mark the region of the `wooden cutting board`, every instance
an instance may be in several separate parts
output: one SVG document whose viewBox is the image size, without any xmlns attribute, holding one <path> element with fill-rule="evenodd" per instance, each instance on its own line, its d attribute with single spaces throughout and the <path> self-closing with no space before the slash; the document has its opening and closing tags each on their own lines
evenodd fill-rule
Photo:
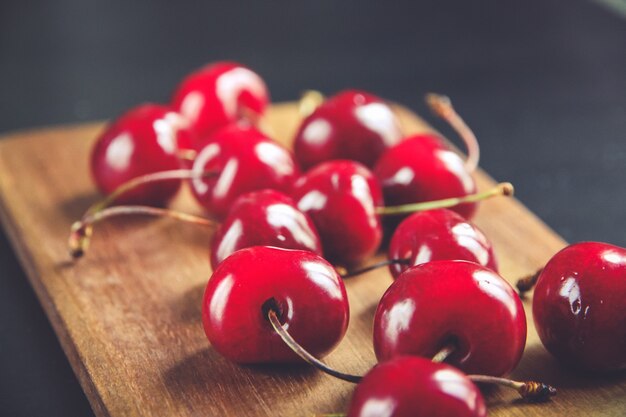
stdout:
<svg viewBox="0 0 626 417">
<path fill-rule="evenodd" d="M 203 228 L 162 219 L 125 218 L 97 227 L 89 253 L 76 264 L 69 260 L 66 243 L 70 226 L 98 196 L 88 174 L 88 152 L 102 124 L 90 124 L 16 133 L 0 141 L 0 217 L 25 270 L 94 409 L 97 416 L 302 416 L 345 411 L 354 387 L 306 367 L 235 366 L 222 358 L 208 344 L 201 325 L 200 304 L 203 291 L 211 272 L 208 263 L 209 232 Z M 540 344 L 530 315 L 531 298 L 524 300 L 529 326 L 529 336 L 525 354 L 513 377 L 519 379 L 538 379 L 555 385 L 561 390 L 554 400 L 545 404 L 530 404 L 518 401 L 516 394 L 503 389 L 493 389 L 485 393 L 491 416 L 621 416 L 626 414 L 626 379 L 624 374 L 610 377 L 582 377 L 558 365 Z M 540 267 L 566 243 L 515 199 L 497 198 L 482 204 L 476 222 L 492 239 L 501 265 L 501 274 L 512 282 Z M 392 280 L 386 270 L 380 270 L 346 281 L 352 312 L 348 333 L 341 345 L 326 359 L 329 364 L 350 373 L 365 373 L 375 362 L 371 339 L 372 318 L 378 301 Z M 275 137 L 285 143 L 289 142 L 300 118 L 293 103 L 273 106 L 266 120 Z M 431 130 L 423 121 L 403 108 L 396 109 L 406 132 Z M 200 212 L 187 192 L 183 192 L 172 205 L 187 212 Z M 485 173 L 477 173 L 479 188 L 485 190 L 494 183 Z"/>
</svg>

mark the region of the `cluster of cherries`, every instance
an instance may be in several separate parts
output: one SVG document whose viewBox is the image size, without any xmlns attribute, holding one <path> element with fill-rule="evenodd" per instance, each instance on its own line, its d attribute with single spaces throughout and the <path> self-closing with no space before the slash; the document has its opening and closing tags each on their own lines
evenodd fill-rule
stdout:
<svg viewBox="0 0 626 417">
<path fill-rule="evenodd" d="M 236 63 L 219 61 L 187 76 L 176 90 L 171 105 L 143 104 L 112 122 L 96 142 L 91 159 L 92 178 L 107 197 L 71 227 L 70 246 L 74 258 L 83 255 L 96 222 L 112 216 L 136 213 L 166 216 L 215 227 L 209 257 L 214 272 L 208 282 L 202 305 L 202 318 L 206 334 L 214 349 L 236 363 L 284 363 L 304 360 L 341 379 L 358 383 L 348 416 L 486 415 L 485 403 L 474 382 L 502 384 L 514 388 L 525 398 L 544 399 L 556 393 L 551 386 L 534 382 L 519 382 L 501 378 L 516 367 L 524 350 L 527 328 L 522 302 L 511 286 L 499 275 L 491 241 L 470 221 L 480 200 L 497 195 L 512 195 L 512 185 L 505 183 L 479 194 L 471 173 L 479 163 L 476 138 L 445 97 L 428 95 L 430 107 L 455 128 L 469 149 L 465 161 L 435 134 L 423 133 L 404 138 L 395 113 L 384 100 L 362 91 L 344 91 L 326 100 L 310 93 L 303 101 L 304 117 L 296 134 L 293 153 L 270 138 L 260 126 L 269 100 L 266 85 L 256 73 Z M 541 272 L 520 282 L 520 290 L 536 285 L 532 311 L 542 341 L 556 357 L 591 370 L 608 371 L 626 368 L 626 250 L 603 243 L 580 243 L 560 251 Z M 358 269 L 380 249 L 386 231 L 390 237 L 386 262 L 395 280 L 381 299 L 375 315 L 373 338 L 378 365 L 363 377 L 335 371 L 319 360 L 341 342 L 349 322 L 349 306 L 343 279 L 371 268 Z M 194 216 L 164 208 L 183 183 L 187 181 L 197 201 L 209 217 Z"/>
</svg>

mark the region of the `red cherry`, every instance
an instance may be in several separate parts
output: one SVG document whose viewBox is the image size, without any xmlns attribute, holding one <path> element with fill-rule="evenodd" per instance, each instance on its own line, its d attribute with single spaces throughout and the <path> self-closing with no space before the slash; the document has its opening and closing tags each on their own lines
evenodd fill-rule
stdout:
<svg viewBox="0 0 626 417">
<path fill-rule="evenodd" d="M 325 256 L 329 261 L 345 266 L 359 264 L 375 253 L 381 241 L 383 231 L 375 208 L 383 204 L 381 189 L 370 170 L 357 162 L 340 160 L 320 164 L 301 177 L 294 185 L 293 196 L 299 209 L 310 216 L 315 224 L 320 235 Z"/>
<path fill-rule="evenodd" d="M 533 298 L 533 316 L 539 336 L 544 345 L 556 358 L 580 368 L 596 371 L 612 371 L 626 368 L 626 249 L 604 243 L 586 242 L 571 245 L 557 253 L 546 265 L 540 275 L 535 288 Z"/>
<path fill-rule="evenodd" d="M 451 344 L 455 349 L 446 361 L 465 372 L 499 376 L 510 372 L 520 360 L 526 342 L 526 321 L 521 301 L 510 285 L 494 271 L 471 262 L 463 261 L 433 261 L 410 268 L 398 277 L 383 296 L 376 311 L 374 327 L 374 345 L 377 357 L 381 362 L 397 356 L 408 354 L 427 357 L 432 357 L 442 349 Z"/>
<path fill-rule="evenodd" d="M 481 230 L 473 224 L 458 214 L 447 209 L 437 209 L 412 214 L 401 223 L 393 234 L 388 251 L 388 259 L 393 260 L 409 259 L 408 263 L 391 263 L 388 268 L 395 279 L 410 266 L 417 265 L 436 260 L 465 260 L 477 263 L 497 271 L 497 261 L 491 243 Z"/>
<path fill-rule="evenodd" d="M 204 296 L 202 317 L 206 334 L 213 347 L 226 358 L 237 363 L 300 362 L 299 357 L 284 343 L 267 318 L 267 309 L 277 310 L 278 317 L 294 339 L 314 355 L 323 357 L 343 338 L 347 328 L 349 317 L 348 301 L 344 285 L 332 266 L 322 258 L 309 251 L 292 250 L 269 247 L 253 247 L 237 251 L 220 264 L 209 280 Z"/>
<path fill-rule="evenodd" d="M 255 128 L 239 124 L 234 124 L 221 129 L 202 142 L 191 171 L 197 176 L 191 180 L 193 192 L 200 204 L 216 217 L 223 218 L 228 212 L 236 198 L 247 192 L 264 189 L 273 189 L 286 193 L 291 191 L 293 182 L 299 175 L 299 171 L 290 152 Z M 204 172 L 216 172 L 215 176 L 200 178 Z"/>
<path fill-rule="evenodd" d="M 312 114 L 305 118 L 296 134 L 294 141 L 294 151 L 297 159 L 303 169 L 308 169 L 322 162 L 338 159 L 346 159 L 358 161 L 369 167 L 373 166 L 383 152 L 388 148 L 399 142 L 402 136 L 398 122 L 392 110 L 385 101 L 367 92 L 355 90 L 348 90 L 339 93 L 326 101 L 314 110 Z"/>
<path fill-rule="evenodd" d="M 215 62 L 187 76 L 178 87 L 173 96 L 172 106 L 189 120 L 193 129 L 197 132 L 200 137 L 204 137 L 216 129 L 243 119 L 254 121 L 263 114 L 269 101 L 267 88 L 263 80 L 255 73 L 249 69 L 235 62 Z"/>
<path fill-rule="evenodd" d="M 448 97 L 429 93 L 425 99 L 433 112 L 448 122 L 464 141 L 468 152 L 467 160 L 463 161 L 457 154 L 448 149 L 440 138 L 431 134 L 417 134 L 388 150 L 379 160 L 375 168 L 375 173 L 381 183 L 387 205 L 398 205 L 421 201 L 438 200 L 451 197 L 462 197 L 475 192 L 476 187 L 471 174 L 477 168 L 480 155 L 478 142 L 473 132 L 456 112 Z M 476 202 L 455 206 L 453 209 L 468 219 L 472 217 L 476 210 Z M 387 222 L 392 230 L 397 223 L 398 219 L 389 218 Z"/>
<path fill-rule="evenodd" d="M 347 417 L 411 417 L 418 416 L 441 417 L 482 417 L 487 415 L 485 403 L 480 391 L 468 378 L 455 368 L 418 357 L 404 356 L 378 365 L 368 372 L 354 392 Z"/>
<path fill-rule="evenodd" d="M 272 246 L 290 249 L 308 250 L 317 254 L 322 255 L 322 248 L 319 236 L 309 216 L 299 211 L 291 198 L 277 191 L 271 190 L 261 190 L 242 195 L 235 201 L 227 216 L 213 236 L 211 247 L 211 265 L 214 271 L 220 263 L 234 252 L 241 249 L 254 246 Z"/>
<path fill-rule="evenodd" d="M 459 155 L 444 146 L 440 138 L 431 134 L 418 134 L 408 138 L 386 151 L 377 162 L 374 172 L 382 187 L 386 204 L 393 206 L 423 201 L 438 200 L 451 197 L 460 197 L 476 192 L 476 185 L 471 175 L 466 169 L 463 161 Z M 477 203 L 467 203 L 452 208 L 456 212 L 469 219 L 475 214 Z"/>
<path fill-rule="evenodd" d="M 180 163 L 177 154 L 178 146 L 187 146 L 192 140 L 192 135 L 186 127 L 186 122 L 176 113 L 164 106 L 153 104 L 143 104 L 128 111 L 109 125 L 96 141 L 91 153 L 91 173 L 98 187 L 103 194 L 108 195 L 125 183 L 134 178 L 161 171 L 179 169 Z M 172 198 L 180 186 L 181 180 L 170 180 L 166 182 L 143 185 L 117 197 L 116 202 L 123 204 L 135 204 L 162 205 Z"/>
</svg>

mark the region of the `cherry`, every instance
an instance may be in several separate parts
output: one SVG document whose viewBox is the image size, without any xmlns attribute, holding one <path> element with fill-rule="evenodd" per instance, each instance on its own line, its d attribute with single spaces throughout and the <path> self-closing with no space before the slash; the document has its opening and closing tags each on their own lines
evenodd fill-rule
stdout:
<svg viewBox="0 0 626 417">
<path fill-rule="evenodd" d="M 193 129 L 197 132 L 200 137 L 204 137 L 217 129 L 226 125 L 243 119 L 255 122 L 264 112 L 269 101 L 267 88 L 263 80 L 254 72 L 238 63 L 222 61 L 210 64 L 186 77 L 180 84 L 173 95 L 172 103 L 173 107 L 189 120 Z"/>
<path fill-rule="evenodd" d="M 298 179 L 294 185 L 293 196 L 299 209 L 311 217 L 319 232 L 326 260 L 346 266 L 358 264 L 373 255 L 377 250 L 382 238 L 382 229 L 375 207 L 383 205 L 382 194 L 379 186 L 371 171 L 359 163 L 352 161 L 337 160 L 320 164 Z"/>
<path fill-rule="evenodd" d="M 308 250 L 317 254 L 322 255 L 322 248 L 319 236 L 309 216 L 299 211 L 291 198 L 275 190 L 260 190 L 241 195 L 233 204 L 228 215 L 213 235 L 211 246 L 211 266 L 215 270 L 220 263 L 234 252 L 243 248 L 255 246 L 272 246 L 290 249 Z"/>
<path fill-rule="evenodd" d="M 218 218 L 223 218 L 237 197 L 244 193 L 267 188 L 289 193 L 295 180 L 300 174 L 291 152 L 253 127 L 239 123 L 230 125 L 221 129 L 200 143 L 198 152 L 191 170 L 194 175 L 191 181 L 193 194 L 202 206 L 212 215 Z M 204 174 L 214 171 L 215 175 L 202 178 Z"/>
<path fill-rule="evenodd" d="M 389 105 L 380 98 L 366 92 L 357 90 L 345 90 L 328 99 L 304 119 L 297 132 L 294 141 L 294 152 L 301 167 L 306 170 L 322 162 L 339 159 L 355 160 L 371 168 L 386 149 L 399 142 L 402 136 L 399 123 Z"/>
<path fill-rule="evenodd" d="M 439 363 L 435 363 L 423 358 L 408 356 L 402 356 L 378 365 L 368 372 L 356 389 L 353 395 L 347 417 L 409 417 L 418 416 L 443 417 L 486 416 L 487 412 L 483 397 L 478 388 L 462 373 L 453 367 Z"/>
<path fill-rule="evenodd" d="M 343 337 L 347 328 L 349 317 L 349 307 L 345 288 L 341 279 L 330 264 L 314 253 L 307 251 L 282 249 L 262 246 L 239 250 L 224 260 L 215 271 L 208 282 L 202 305 L 202 315 L 205 332 L 213 347 L 226 358 L 237 363 L 270 363 L 299 362 L 299 358 L 282 340 L 274 330 L 268 318 L 268 313 L 273 313 L 301 345 L 317 356 L 326 355 Z"/>
<path fill-rule="evenodd" d="M 463 196 L 476 192 L 476 186 L 471 174 L 477 168 L 479 157 L 479 147 L 474 134 L 454 110 L 448 97 L 430 94 L 425 98 L 433 111 L 452 125 L 463 139 L 468 149 L 468 159 L 464 162 L 459 155 L 448 148 L 438 135 L 427 133 L 421 133 L 410 136 L 384 153 L 374 167 L 374 172 L 381 184 L 387 205 L 395 205 Z M 474 215 L 477 207 L 474 202 L 453 207 L 453 210 L 469 219 Z"/>
<path fill-rule="evenodd" d="M 459 155 L 443 146 L 439 137 L 431 134 L 417 134 L 406 139 L 385 152 L 378 161 L 374 169 L 374 173 L 379 180 L 384 194 L 385 201 L 390 205 L 396 205 L 468 195 L 476 191 L 476 185 L 471 175 L 464 167 L 463 161 Z M 471 218 L 476 210 L 476 203 L 467 203 L 452 209 L 467 218 Z"/>
<path fill-rule="evenodd" d="M 406 354 L 431 357 L 444 348 L 452 348 L 446 361 L 467 373 L 477 373 L 498 376 L 510 372 L 520 360 L 526 341 L 526 321 L 521 301 L 510 285 L 494 271 L 474 263 L 466 261 L 432 261 L 408 269 L 397 278 L 381 299 L 375 315 L 374 330 L 374 345 L 377 358 L 382 362 L 397 356 Z"/>
<path fill-rule="evenodd" d="M 388 250 L 388 260 L 407 260 L 407 262 L 389 262 L 389 269 L 393 277 L 397 278 L 400 274 L 411 266 L 420 264 L 435 260 L 465 260 L 474 262 L 497 271 L 497 261 L 491 243 L 481 230 L 473 224 L 458 214 L 448 209 L 437 209 L 415 213 L 408 217 L 398 226 L 391 239 Z"/>
<path fill-rule="evenodd" d="M 626 249 L 605 243 L 585 242 L 570 245 L 553 256 L 540 273 L 534 292 L 533 301 L 533 315 L 538 333 L 543 344 L 556 358 L 579 368 L 594 371 L 612 371 L 626 368 L 626 283 Z"/>
<path fill-rule="evenodd" d="M 91 152 L 91 172 L 96 185 L 103 194 L 108 195 L 125 183 L 141 176 L 167 170 L 175 170 L 181 166 L 177 154 L 178 148 L 189 146 L 193 137 L 192 133 L 187 129 L 185 120 L 167 107 L 155 104 L 142 104 L 128 111 L 110 124 L 98 138 Z M 115 201 L 121 204 L 134 204 L 163 205 L 174 196 L 180 186 L 181 180 L 171 180 L 158 184 L 144 184 L 118 196 Z"/>
</svg>

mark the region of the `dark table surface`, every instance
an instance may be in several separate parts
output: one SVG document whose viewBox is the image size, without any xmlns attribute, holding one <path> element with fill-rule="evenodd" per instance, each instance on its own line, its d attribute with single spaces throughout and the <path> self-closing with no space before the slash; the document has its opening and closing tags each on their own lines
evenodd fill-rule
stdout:
<svg viewBox="0 0 626 417">
<path fill-rule="evenodd" d="M 611 0 L 613 9 L 596 2 L 580 0 L 479 1 L 443 0 L 387 2 L 345 1 L 280 2 L 138 1 L 129 2 L 57 0 L 38 5 L 18 0 L 0 1 L 0 132 L 113 117 L 130 106 L 145 101 L 166 101 L 178 80 L 188 72 L 212 60 L 233 59 L 249 65 L 266 79 L 275 101 L 294 100 L 303 89 L 314 88 L 329 93 L 348 87 L 359 87 L 404 104 L 422 114 L 428 114 L 422 101 L 423 93 L 435 90 L 449 95 L 482 141 L 482 167 L 498 179 L 514 182 L 519 198 L 568 241 L 600 240 L 626 247 L 626 6 L 622 0 Z M 10 416 L 85 416 L 93 414 L 5 235 L 0 231 L 0 414 Z M 436 127 L 453 137 L 448 128 L 435 120 Z"/>
</svg>

